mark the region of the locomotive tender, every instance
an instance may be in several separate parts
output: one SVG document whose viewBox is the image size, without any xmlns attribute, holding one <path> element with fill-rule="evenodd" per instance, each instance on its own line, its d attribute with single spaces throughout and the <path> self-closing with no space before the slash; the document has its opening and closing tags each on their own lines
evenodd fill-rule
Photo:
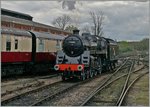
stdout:
<svg viewBox="0 0 150 107">
<path fill-rule="evenodd" d="M 2 67 L 1 71 L 2 77 L 14 74 L 33 73 L 48 71 L 49 67 L 55 64 L 56 56 L 56 51 L 61 49 L 61 43 L 64 37 L 59 35 L 55 35 L 48 33 L 42 33 L 33 31 L 29 31 L 21 30 L 13 28 L 1 28 L 1 63 Z"/>
<path fill-rule="evenodd" d="M 115 65 L 117 62 L 118 46 L 115 40 L 88 34 L 90 33 L 83 33 L 81 37 L 79 34 L 79 30 L 74 30 L 74 34 L 67 37 L 63 40 L 62 46 L 62 50 L 59 50 L 57 53 L 56 61 L 56 65 L 54 66 L 55 70 L 60 71 L 62 74 L 62 79 L 65 80 L 68 78 L 77 77 L 82 80 L 83 80 L 90 77 L 90 78 L 94 76 L 95 75 L 99 74 L 103 71 L 108 70 L 115 68 Z"/>
</svg>

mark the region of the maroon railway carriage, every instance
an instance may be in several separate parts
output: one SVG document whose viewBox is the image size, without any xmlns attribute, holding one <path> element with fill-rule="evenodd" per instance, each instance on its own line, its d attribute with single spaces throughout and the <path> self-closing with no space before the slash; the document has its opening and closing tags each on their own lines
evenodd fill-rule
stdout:
<svg viewBox="0 0 150 107">
<path fill-rule="evenodd" d="M 61 43 L 64 37 L 63 36 L 55 35 L 48 33 L 42 33 L 31 31 L 26 31 L 15 29 L 6 28 L 2 28 L 1 31 L 1 53 L 2 73 L 2 77 L 5 76 L 7 76 L 13 74 L 32 73 L 36 73 L 41 71 L 43 71 L 41 72 L 48 71 L 49 66 L 55 65 L 54 64 L 56 57 L 56 51 L 61 49 Z"/>
</svg>

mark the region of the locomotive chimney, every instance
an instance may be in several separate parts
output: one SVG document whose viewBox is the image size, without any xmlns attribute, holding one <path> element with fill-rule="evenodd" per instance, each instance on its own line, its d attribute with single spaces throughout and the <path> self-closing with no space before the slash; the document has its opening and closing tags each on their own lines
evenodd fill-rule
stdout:
<svg viewBox="0 0 150 107">
<path fill-rule="evenodd" d="M 79 35 L 79 31 L 80 30 L 77 29 L 73 30 L 73 34 Z"/>
</svg>

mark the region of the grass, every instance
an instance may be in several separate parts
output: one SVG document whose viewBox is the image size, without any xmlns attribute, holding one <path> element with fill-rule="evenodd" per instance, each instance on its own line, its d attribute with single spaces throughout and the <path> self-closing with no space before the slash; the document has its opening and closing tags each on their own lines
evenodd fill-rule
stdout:
<svg viewBox="0 0 150 107">
<path fill-rule="evenodd" d="M 126 102 L 127 106 L 149 106 L 149 74 L 148 74 L 143 77 L 136 83 L 134 85 L 130 90 L 126 98 Z"/>
</svg>

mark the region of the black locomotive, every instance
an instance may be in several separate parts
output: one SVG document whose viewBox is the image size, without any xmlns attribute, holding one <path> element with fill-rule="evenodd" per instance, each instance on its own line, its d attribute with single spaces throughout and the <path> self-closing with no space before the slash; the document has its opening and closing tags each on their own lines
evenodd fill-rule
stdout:
<svg viewBox="0 0 150 107">
<path fill-rule="evenodd" d="M 63 49 L 57 52 L 56 65 L 54 66 L 55 70 L 62 72 L 62 79 L 64 80 L 71 77 L 77 77 L 83 80 L 86 78 L 93 77 L 93 75 L 95 75 L 99 74 L 103 71 L 109 70 L 115 68 L 115 64 L 117 63 L 118 45 L 117 45 L 116 41 L 107 38 L 101 37 L 95 35 L 91 35 L 88 33 L 83 33 L 81 37 L 79 34 L 79 30 L 74 30 L 74 33 L 71 35 L 65 38 L 63 41 L 62 47 Z"/>
</svg>

